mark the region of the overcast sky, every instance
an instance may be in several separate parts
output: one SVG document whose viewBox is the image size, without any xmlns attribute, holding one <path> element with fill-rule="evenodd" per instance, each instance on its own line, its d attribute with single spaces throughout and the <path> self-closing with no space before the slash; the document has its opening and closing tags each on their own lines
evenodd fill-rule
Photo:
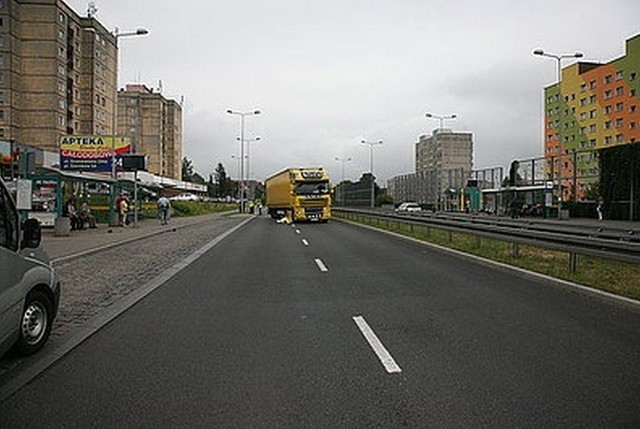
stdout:
<svg viewBox="0 0 640 429">
<path fill-rule="evenodd" d="M 381 183 L 394 176 L 414 172 L 414 142 L 438 127 L 438 121 L 426 118 L 425 113 L 459 116 L 445 125 L 450 129 L 474 133 L 474 168 L 506 166 L 514 159 L 541 156 L 543 127 L 543 87 L 556 81 L 556 60 L 531 55 L 537 47 L 553 53 L 583 52 L 585 61 L 606 62 L 624 55 L 624 40 L 640 33 L 640 0 L 544 0 L 528 1 L 502 0 L 215 0 L 96 0 L 97 18 L 107 29 L 125 31 L 143 27 L 149 30 L 149 36 L 120 39 L 120 84 L 139 82 L 161 90 L 165 97 L 183 101 L 183 155 L 193 160 L 197 171 L 206 177 L 221 161 L 233 178 L 238 177 L 238 163 L 231 155 L 239 156 L 239 117 L 226 114 L 228 108 L 241 111 L 260 109 L 263 115 L 246 118 L 246 138 L 261 137 L 261 141 L 251 144 L 251 176 L 261 180 L 282 169 L 295 166 L 324 166 L 337 182 L 341 175 L 341 165 L 334 157 L 353 158 L 345 167 L 345 178 L 356 180 L 369 169 L 369 149 L 360 143 L 361 139 L 385 142 L 374 148 L 374 173 Z M 86 15 L 87 0 L 66 0 L 81 15 Z"/>
</svg>

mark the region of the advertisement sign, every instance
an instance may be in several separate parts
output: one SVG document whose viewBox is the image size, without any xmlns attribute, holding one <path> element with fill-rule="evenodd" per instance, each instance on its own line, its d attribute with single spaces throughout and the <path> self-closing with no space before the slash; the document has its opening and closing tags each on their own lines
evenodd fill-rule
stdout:
<svg viewBox="0 0 640 429">
<path fill-rule="evenodd" d="M 95 171 L 110 172 L 112 168 L 112 154 L 115 149 L 116 167 L 120 171 L 122 155 L 130 153 L 131 149 L 131 140 L 127 137 L 120 137 L 97 135 L 89 136 L 62 136 L 60 143 L 60 161 L 61 169 L 66 170 Z"/>
</svg>

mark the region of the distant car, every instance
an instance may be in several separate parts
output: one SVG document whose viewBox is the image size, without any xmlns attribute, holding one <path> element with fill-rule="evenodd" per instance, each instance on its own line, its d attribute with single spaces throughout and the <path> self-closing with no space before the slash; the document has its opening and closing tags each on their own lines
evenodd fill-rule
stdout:
<svg viewBox="0 0 640 429">
<path fill-rule="evenodd" d="M 184 193 L 168 198 L 172 201 L 200 201 L 200 197 L 196 195 L 189 193 Z"/>
<path fill-rule="evenodd" d="M 419 212 L 422 210 L 419 204 L 418 204 L 414 202 L 406 202 L 401 204 L 394 210 L 397 212 Z"/>
</svg>

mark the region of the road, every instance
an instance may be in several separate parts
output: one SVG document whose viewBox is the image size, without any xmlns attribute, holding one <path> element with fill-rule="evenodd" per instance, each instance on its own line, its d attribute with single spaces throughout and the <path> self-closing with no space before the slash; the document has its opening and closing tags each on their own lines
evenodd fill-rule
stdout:
<svg viewBox="0 0 640 429">
<path fill-rule="evenodd" d="M 263 217 L 249 223 L 115 320 L 0 405 L 0 427 L 400 427 L 638 427 L 640 420 L 640 313 L 429 249 L 419 244 L 341 223 L 282 225 Z"/>
</svg>

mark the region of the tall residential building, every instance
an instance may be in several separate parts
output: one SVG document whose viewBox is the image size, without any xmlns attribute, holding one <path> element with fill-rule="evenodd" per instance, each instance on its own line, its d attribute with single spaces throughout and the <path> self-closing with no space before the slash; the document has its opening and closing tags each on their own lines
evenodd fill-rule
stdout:
<svg viewBox="0 0 640 429">
<path fill-rule="evenodd" d="M 415 145 L 415 166 L 416 172 L 420 172 L 430 170 L 454 170 L 461 169 L 470 174 L 472 167 L 473 148 L 472 133 L 467 133 L 453 132 L 449 129 L 435 129 L 431 136 L 421 135 L 419 140 Z"/>
<path fill-rule="evenodd" d="M 0 0 L 0 140 L 9 140 L 53 152 L 58 152 L 60 136 L 71 134 L 111 134 L 116 82 L 116 55 L 117 49 L 115 37 L 92 17 L 81 17 L 61 0 Z"/>
<path fill-rule="evenodd" d="M 397 202 L 410 200 L 439 209 L 445 208 L 450 205 L 447 191 L 451 188 L 463 188 L 471 174 L 473 162 L 473 137 L 471 133 L 465 133 L 453 132 L 448 129 L 435 129 L 431 136 L 421 135 L 415 146 L 415 173 L 408 174 L 392 178 L 387 182 L 388 192 Z"/>
<path fill-rule="evenodd" d="M 179 103 L 167 99 L 159 93 L 141 84 L 127 85 L 125 89 L 118 92 L 118 134 L 131 138 L 134 153 L 148 155 L 148 171 L 152 173 L 181 180 L 182 137 L 182 109 Z"/>
<path fill-rule="evenodd" d="M 597 63 L 579 62 L 563 68 L 560 85 L 556 83 L 545 88 L 545 133 L 544 152 L 548 167 L 547 174 L 562 185 L 562 196 L 564 200 L 574 197 L 583 198 L 589 190 L 589 184 L 598 180 L 598 161 L 595 151 L 601 149 L 640 141 L 640 34 L 626 40 L 626 55 L 604 64 Z"/>
</svg>

